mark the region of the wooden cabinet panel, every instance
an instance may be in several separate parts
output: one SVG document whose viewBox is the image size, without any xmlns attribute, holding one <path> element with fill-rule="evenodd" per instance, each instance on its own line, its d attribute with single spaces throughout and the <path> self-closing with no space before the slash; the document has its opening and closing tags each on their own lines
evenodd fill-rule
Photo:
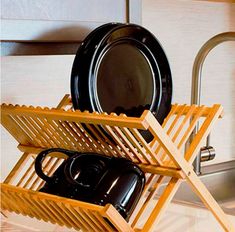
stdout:
<svg viewBox="0 0 235 232">
<path fill-rule="evenodd" d="M 85 21 L 98 22 L 107 21 L 111 19 L 116 19 L 121 21 L 125 19 L 125 0 L 114 1 L 106 0 L 91 0 L 87 1 L 83 0 L 44 0 L 2 0 L 2 19 L 16 19 L 39 20 L 48 20 L 71 21 Z"/>
<path fill-rule="evenodd" d="M 87 1 L 83 0 L 66 0 L 68 1 L 60 0 L 49 0 L 51 1 L 41 0 L 36 1 L 30 0 L 2 0 L 2 31 L 1 40 L 38 40 L 42 41 L 61 40 L 82 40 L 89 31 L 102 24 L 109 22 L 126 22 L 127 18 L 126 9 L 126 0 L 113 1 L 107 0 L 91 0 Z"/>
</svg>

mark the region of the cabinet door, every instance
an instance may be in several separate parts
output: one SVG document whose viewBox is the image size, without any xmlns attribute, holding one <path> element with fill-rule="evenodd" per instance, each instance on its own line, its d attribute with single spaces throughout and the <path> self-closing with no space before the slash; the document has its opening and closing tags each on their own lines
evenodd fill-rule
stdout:
<svg viewBox="0 0 235 232">
<path fill-rule="evenodd" d="M 109 22 L 126 22 L 128 19 L 128 11 L 127 9 L 128 5 L 126 0 L 88 0 L 36 0 L 2 0 L 2 31 L 1 40 L 29 41 L 27 40 L 36 41 L 75 41 L 82 40 L 87 33 L 99 25 Z"/>
</svg>

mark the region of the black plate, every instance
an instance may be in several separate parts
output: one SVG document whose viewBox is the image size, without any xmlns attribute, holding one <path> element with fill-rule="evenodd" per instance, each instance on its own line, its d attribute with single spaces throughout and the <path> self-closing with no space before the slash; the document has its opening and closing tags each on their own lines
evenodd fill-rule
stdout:
<svg viewBox="0 0 235 232">
<path fill-rule="evenodd" d="M 89 71 L 92 58 L 96 50 L 99 43 L 107 32 L 116 27 L 122 25 L 119 23 L 109 23 L 101 26 L 97 28 L 90 33 L 88 35 L 84 40 L 80 46 L 75 57 L 72 69 L 71 78 L 71 91 L 72 101 L 74 109 L 87 110 L 93 111 L 90 107 L 91 104 L 88 96 L 87 92 L 82 90 L 88 90 Z"/>
<path fill-rule="evenodd" d="M 97 29 L 90 35 L 86 39 L 78 51 L 73 66 L 71 78 L 71 89 L 73 105 L 75 109 L 103 112 L 112 113 L 110 112 L 125 113 L 129 116 L 140 116 L 145 108 L 151 110 L 161 124 L 171 108 L 172 90 L 172 83 L 170 67 L 166 56 L 158 40 L 147 30 L 140 26 L 132 24 L 109 24 L 103 26 L 104 30 Z M 145 136 L 147 141 L 149 136 Z"/>
</svg>

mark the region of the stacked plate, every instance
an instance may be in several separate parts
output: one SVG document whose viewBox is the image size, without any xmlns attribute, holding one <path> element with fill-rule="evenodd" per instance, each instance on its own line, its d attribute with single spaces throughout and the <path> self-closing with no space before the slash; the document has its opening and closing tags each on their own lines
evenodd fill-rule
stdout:
<svg viewBox="0 0 235 232">
<path fill-rule="evenodd" d="M 138 25 L 132 24 L 109 23 L 99 27 L 90 33 L 85 39 L 79 48 L 74 61 L 71 76 L 71 92 L 73 105 L 75 109 L 85 110 L 110 113 L 114 112 L 118 114 L 124 113 L 128 116 L 139 117 L 146 108 L 152 112 L 161 124 L 170 110 L 172 95 L 172 82 L 170 66 L 164 51 L 161 45 L 154 35 L 144 28 Z M 146 141 L 151 139 L 146 134 Z"/>
</svg>

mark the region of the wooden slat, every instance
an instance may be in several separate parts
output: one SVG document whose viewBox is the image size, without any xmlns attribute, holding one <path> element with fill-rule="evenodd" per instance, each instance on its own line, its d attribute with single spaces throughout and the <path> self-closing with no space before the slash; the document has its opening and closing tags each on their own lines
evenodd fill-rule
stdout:
<svg viewBox="0 0 235 232">
<path fill-rule="evenodd" d="M 117 116 L 105 115 L 102 114 L 98 115 L 94 113 L 86 113 L 77 111 L 73 112 L 74 111 L 68 111 L 52 109 L 49 110 L 40 108 L 40 107 L 35 108 L 23 107 L 19 107 L 15 108 L 14 106 L 2 104 L 1 107 L 2 113 L 3 115 L 7 114 L 24 116 L 25 115 L 32 116 L 36 114 L 41 118 L 46 118 L 54 120 L 59 120 L 63 117 L 63 120 L 76 122 L 83 123 L 89 123 L 105 125 L 114 126 L 124 127 L 127 125 L 131 128 L 143 129 L 147 129 L 149 125 L 148 124 L 145 120 L 142 120 L 146 117 L 145 116 L 146 111 L 142 116 L 140 116 L 144 118 L 128 117 L 129 118 L 121 117 Z"/>
<path fill-rule="evenodd" d="M 52 119 L 47 119 L 48 122 L 55 131 L 57 131 L 58 135 L 58 140 L 59 140 L 61 144 L 64 144 L 61 147 L 72 150 L 76 150 L 77 148 L 77 143 L 74 144 L 73 141 L 72 141 L 67 137 L 67 133 L 64 130 L 59 121 L 51 120 Z"/>
<path fill-rule="evenodd" d="M 93 223 L 95 230 L 96 231 L 104 231 L 105 229 L 102 225 L 93 214 L 93 213 L 92 211 L 83 209 L 82 212 L 83 210 L 83 214 L 85 214 L 89 219 L 91 223 Z"/>
<path fill-rule="evenodd" d="M 38 144 L 37 140 L 38 142 L 38 134 L 34 134 L 32 130 L 31 130 L 29 125 L 27 125 L 27 120 L 24 119 L 28 116 L 17 116 L 18 119 L 22 121 L 23 124 L 22 125 L 29 135 L 31 132 L 33 139 L 34 143 L 36 147 L 40 147 L 41 140 Z M 42 126 L 41 125 L 41 130 L 44 134 L 45 141 L 48 143 L 46 144 L 52 146 L 50 147 L 55 147 L 56 145 L 55 141 L 50 137 L 50 132 L 45 125 L 40 122 Z M 36 145 L 35 143 L 36 141 Z"/>
<path fill-rule="evenodd" d="M 81 124 L 73 122 L 70 122 L 70 124 L 73 129 L 77 135 L 79 142 L 78 140 L 79 149 L 83 151 L 85 151 L 87 148 L 86 142 L 84 145 L 84 142 L 81 140 L 84 140 L 84 137 L 88 136 L 89 140 L 90 138 L 91 137 L 85 134 L 85 130 L 83 128 Z M 92 142 L 92 139 L 91 140 Z"/>
<path fill-rule="evenodd" d="M 185 174 L 180 170 L 182 169 L 177 169 L 169 167 L 159 166 L 160 167 L 152 165 L 139 164 L 139 166 L 144 172 L 149 173 L 160 175 L 163 175 L 173 177 L 180 179 L 184 179 L 185 178 Z"/>
<path fill-rule="evenodd" d="M 156 180 L 156 175 L 152 174 L 149 174 L 149 173 L 145 175 L 146 179 L 146 181 L 143 191 L 139 200 L 136 207 L 135 207 L 134 211 L 131 216 L 129 222 L 131 224 L 132 228 L 137 229 L 134 226 L 135 224 L 138 220 L 138 218 L 136 218 L 136 216 L 139 212 L 140 208 L 141 209 L 144 202 L 146 198 L 146 195 L 149 194 L 150 187 L 151 187 Z M 134 222 L 135 219 L 135 223 Z"/>
<path fill-rule="evenodd" d="M 64 138 L 63 134 L 59 128 L 57 124 L 54 120 L 50 119 L 46 119 L 51 128 L 56 132 L 55 135 L 56 136 L 59 143 L 60 143 L 60 147 L 67 148 L 69 148 L 69 144 L 66 138 Z"/>
<path fill-rule="evenodd" d="M 93 231 L 93 228 L 94 226 L 90 224 L 86 217 L 83 215 L 80 209 L 80 207 L 74 207 L 74 209 L 77 213 L 79 215 L 80 221 L 86 229 L 86 231 Z"/>
<path fill-rule="evenodd" d="M 205 110 L 205 106 L 201 106 L 197 108 L 197 112 L 194 115 L 191 122 L 190 123 L 190 124 L 186 131 L 182 137 L 178 145 L 178 148 L 180 148 L 185 144 L 192 132 L 199 120 Z"/>
<path fill-rule="evenodd" d="M 83 220 L 78 212 L 70 205 L 68 205 L 69 208 L 71 212 L 75 217 L 79 226 L 82 230 L 83 231 L 89 231 L 89 228 Z"/>
<path fill-rule="evenodd" d="M 26 171 L 19 177 L 21 167 L 28 162 L 26 153 L 6 179 L 6 183 L 11 183 L 17 176 L 19 179 L 18 186 L 23 186 L 24 188 L 17 187 L 2 183 L 2 198 L 4 202 L 3 207 L 8 210 L 51 222 L 86 231 L 113 231 L 115 227 L 119 231 L 124 232 L 132 231 L 144 212 L 150 207 L 151 201 L 163 180 L 164 176 L 170 176 L 171 178 L 163 193 L 147 219 L 142 229 L 144 231 L 149 231 L 159 220 L 180 185 L 180 179 L 184 178 L 212 212 L 218 221 L 226 231 L 232 231 L 230 223 L 216 202 L 195 174 L 191 164 L 203 141 L 210 132 L 213 125 L 218 118 L 222 116 L 222 109 L 218 104 L 211 107 L 199 106 L 174 105 L 161 127 L 150 111 L 144 111 L 140 118 L 134 118 L 123 115 L 112 115 L 75 111 L 66 111 L 57 109 L 11 106 L 2 105 L 2 123 L 20 143 L 19 147 L 22 151 L 36 153 L 43 149 L 51 147 L 59 147 L 72 150 L 89 152 L 88 151 L 96 152 L 111 156 L 125 157 L 137 163 L 146 172 L 150 173 L 144 193 L 150 188 L 150 192 L 147 198 L 139 208 L 131 226 L 127 223 L 112 205 L 100 206 L 30 190 L 25 188 L 41 188 L 44 182 L 34 175 L 34 159 Z M 180 150 L 186 142 L 201 117 L 206 117 L 185 155 Z M 56 169 L 61 157 L 57 155 L 46 159 L 46 170 L 50 176 Z M 154 137 L 152 142 L 148 144 L 139 132 L 141 128 L 150 131 Z M 68 96 L 61 101 L 58 108 L 66 107 Z M 106 131 L 112 138 L 106 136 Z M 94 134 L 89 136 L 89 131 Z M 159 178 L 155 180 L 157 174 Z"/>
<path fill-rule="evenodd" d="M 49 158 L 47 162 L 44 161 L 43 164 L 44 162 L 43 171 L 44 173 L 48 173 L 48 169 L 51 164 L 52 164 L 54 160 L 59 160 L 53 157 L 47 157 Z M 37 184 L 38 183 L 42 181 L 40 177 L 38 175 L 30 186 L 29 189 L 33 190 Z M 33 179 L 33 178 L 36 173 L 34 173 L 31 175 L 31 179 Z M 26 188 L 25 185 L 24 187 Z"/>
<path fill-rule="evenodd" d="M 200 128 L 198 132 L 194 138 L 192 142 L 185 155 L 185 159 L 190 163 L 194 160 L 197 153 L 202 145 L 202 144 L 204 140 L 209 134 L 212 128 L 212 127 L 215 123 L 220 115 L 222 114 L 223 110 L 222 106 L 220 105 L 214 105 L 211 110 L 210 113 Z"/>
<path fill-rule="evenodd" d="M 73 222 L 71 218 L 69 218 L 65 212 L 61 209 L 60 204 L 61 203 L 57 203 L 52 200 L 45 200 L 46 203 L 53 211 L 66 227 L 71 228 L 75 226 L 76 226 Z"/>
<path fill-rule="evenodd" d="M 179 124 L 177 129 L 172 135 L 172 141 L 176 143 L 179 150 L 180 149 L 184 146 L 192 131 L 196 124 L 194 124 L 199 118 L 202 113 L 203 113 L 204 107 L 205 106 L 200 107 L 201 109 L 202 110 L 198 110 L 196 115 L 195 116 L 195 120 L 193 120 L 191 124 L 188 127 L 186 131 L 182 136 L 181 140 L 179 137 L 180 132 L 181 132 L 190 120 L 192 115 L 196 109 L 196 105 L 192 105 L 190 109 L 188 111 L 183 118 L 182 122 Z M 168 164 L 170 167 L 173 162 L 169 159 L 169 158 L 165 152 L 162 156 L 162 160 L 164 163 L 165 164 L 167 163 L 166 160 L 168 159 Z M 177 140 L 179 140 L 178 144 L 175 142 L 177 138 Z M 181 112 L 182 114 L 182 111 Z"/>
<path fill-rule="evenodd" d="M 208 115 L 211 109 L 211 107 L 205 107 L 202 115 L 200 116 L 203 117 L 208 117 Z M 186 107 L 183 112 L 184 115 L 186 115 L 190 109 L 192 107 L 190 106 L 186 106 Z M 197 111 L 201 109 L 198 107 L 197 107 L 196 111 L 193 112 L 192 117 L 198 113 Z M 223 116 L 223 111 L 221 111 L 219 117 L 220 118 L 224 117 Z M 178 114 L 180 109 L 179 107 L 175 112 L 175 114 Z"/>
<path fill-rule="evenodd" d="M 65 95 L 57 106 L 56 108 L 59 109 L 63 109 L 63 107 L 66 107 L 68 105 L 72 105 L 72 100 L 71 102 L 70 94 L 65 94 Z"/>
<path fill-rule="evenodd" d="M 67 130 L 67 133 L 66 133 L 73 142 L 75 145 L 79 142 L 78 141 L 77 139 L 76 141 L 77 135 L 73 129 L 72 125 L 69 122 L 65 121 L 66 122 L 61 122 L 61 124 L 64 128 L 65 129 Z M 91 138 L 89 137 L 84 136 L 85 138 L 86 143 L 87 143 L 91 144 L 91 148 L 93 152 L 99 152 L 97 153 L 101 152 L 99 151 L 97 146 Z"/>
<path fill-rule="evenodd" d="M 113 232 L 114 230 L 114 228 L 110 226 L 111 222 L 110 225 L 107 221 L 107 218 L 106 220 L 102 217 L 100 213 L 94 212 L 93 211 L 94 220 L 100 223 L 100 225 L 105 229 L 101 230 L 104 231 Z"/>
<path fill-rule="evenodd" d="M 195 127 L 198 123 L 199 120 L 205 109 L 205 106 L 201 106 L 199 107 L 198 108 L 197 113 L 193 115 L 195 116 L 192 118 L 190 123 L 187 129 L 180 140 L 177 146 L 178 149 L 181 149 L 183 145 L 184 147 L 185 145 L 192 133 Z M 171 166 L 172 162 L 172 160 L 167 160 L 169 161 L 164 163 L 168 166 Z"/>
<path fill-rule="evenodd" d="M 162 165 L 162 163 L 160 159 L 156 153 L 151 149 L 145 140 L 141 135 L 139 131 L 135 128 L 130 128 L 130 130 L 134 136 L 137 140 L 138 141 L 140 142 L 143 147 L 151 157 L 153 161 L 154 161 L 156 165 Z"/>
<path fill-rule="evenodd" d="M 196 106 L 194 105 L 192 106 L 191 106 L 187 113 L 186 112 L 185 116 L 182 121 L 178 127 L 176 131 L 173 135 L 172 137 L 172 141 L 175 142 L 183 128 L 187 122 L 188 122 L 196 108 Z"/>
<path fill-rule="evenodd" d="M 61 146 L 60 137 L 56 132 L 58 131 L 56 130 L 52 127 L 51 123 L 50 123 L 44 118 L 39 118 L 36 120 L 41 121 L 42 127 L 42 128 L 51 141 L 53 141 L 55 147 L 59 147 Z"/>
<path fill-rule="evenodd" d="M 164 129 L 167 124 L 170 118 L 174 115 L 176 111 L 179 107 L 179 105 L 177 104 L 174 105 L 173 104 L 169 113 L 165 119 L 164 120 L 162 124 L 162 126 Z M 153 139 L 150 144 L 150 147 L 154 150 L 156 150 L 159 144 L 156 138 L 153 138 Z"/>
<path fill-rule="evenodd" d="M 23 132 L 28 138 L 28 142 L 31 144 L 36 144 L 36 146 L 40 146 L 41 145 L 37 143 L 34 139 L 35 136 L 34 135 L 24 124 L 21 120 L 19 116 L 17 115 L 13 116 L 12 114 L 10 117 L 16 124 L 18 124 L 21 129 L 22 132 L 23 130 Z"/>
<path fill-rule="evenodd" d="M 146 152 L 144 148 L 143 148 L 133 135 L 128 128 L 124 127 L 126 128 L 121 128 L 121 129 L 124 133 L 127 138 L 132 145 L 134 146 L 138 153 L 137 152 L 136 157 L 140 163 L 145 164 L 154 164 L 154 163 L 151 158 L 152 157 L 147 157 L 150 155 L 146 154 Z"/>
<path fill-rule="evenodd" d="M 17 204 L 17 208 L 18 208 L 20 213 L 26 216 L 29 215 L 28 209 L 27 206 L 22 203 L 23 202 L 19 200 L 19 197 L 18 199 L 16 194 L 18 193 L 9 191 L 8 192 L 9 199 L 13 201 L 15 205 L 16 204 Z"/>
<path fill-rule="evenodd" d="M 41 128 L 41 140 L 43 140 L 47 142 L 48 145 L 48 143 L 52 144 L 50 142 L 50 138 L 52 133 L 50 128 L 47 127 L 49 127 L 47 122 L 45 122 L 45 119 L 40 117 L 37 117 L 36 114 L 33 118 L 33 116 L 31 117 L 35 123 L 39 126 L 37 127 Z M 61 145 L 60 140 L 55 143 L 54 141 L 53 144 L 51 147 L 57 147 L 60 143 Z M 51 124 L 50 126 L 52 127 Z"/>
<path fill-rule="evenodd" d="M 187 179 L 191 186 L 194 192 L 199 196 L 202 201 L 206 206 L 212 213 L 217 220 L 226 232 L 234 232 L 235 230 L 234 226 L 232 224 L 225 213 L 223 211 L 219 205 L 215 200 L 211 194 L 205 186 L 194 172 L 192 171 L 190 175 L 187 176 Z"/>
<path fill-rule="evenodd" d="M 51 176 L 57 169 L 62 163 L 62 161 L 65 159 L 62 159 L 56 158 L 53 165 L 52 164 L 51 168 L 47 166 L 44 167 L 44 169 L 48 176 Z M 45 182 L 38 177 L 35 181 L 30 188 L 31 189 L 32 189 L 39 183 L 37 182 L 41 182 L 37 188 L 37 190 L 41 189 L 43 186 Z M 50 157 L 50 159 L 53 159 L 53 157 Z"/>
<path fill-rule="evenodd" d="M 157 180 L 151 188 L 151 191 L 145 201 L 142 205 L 142 206 L 138 212 L 131 226 L 134 227 L 135 227 L 135 226 L 140 218 L 142 214 L 143 214 L 151 200 L 152 200 L 159 186 L 162 182 L 164 178 L 164 176 L 159 176 Z"/>
<path fill-rule="evenodd" d="M 177 112 L 176 116 L 173 121 L 170 125 L 169 130 L 168 128 L 167 133 L 169 136 L 177 124 L 179 120 L 182 116 L 185 109 L 187 106 L 185 105 L 187 104 L 183 105 L 179 107 L 178 108 L 178 114 Z"/>
<path fill-rule="evenodd" d="M 177 180 L 179 179 L 173 178 L 169 181 L 169 182 L 163 193 L 161 195 L 157 203 L 151 213 L 147 220 L 142 229 L 142 231 L 150 231 L 151 229 L 154 225 L 154 223 L 157 223 L 160 218 L 160 215 L 163 214 L 164 210 L 170 202 L 170 201 L 174 195 L 178 188 L 174 187 L 176 186 L 179 187 L 180 181 Z M 157 187 L 156 190 L 158 187 L 157 185 Z"/>
<path fill-rule="evenodd" d="M 225 219 L 225 215 L 219 206 L 199 179 L 194 172 L 192 167 L 188 164 L 186 160 L 179 158 L 179 151 L 172 147 L 172 149 L 176 151 L 170 151 L 172 145 L 169 139 L 167 148 L 164 144 L 163 145 L 168 152 L 176 155 L 171 159 L 179 159 L 177 162 L 185 173 L 187 178 L 195 190 L 205 203 L 215 216 L 218 221 L 221 225 L 226 231 L 231 231 L 232 225 L 226 217 Z M 169 190 L 166 190 L 166 196 L 161 195 L 162 201 L 160 201 L 159 205 L 155 207 L 144 227 L 143 230 L 147 230 L 152 227 L 154 221 L 157 219 L 159 220 L 159 215 L 161 215 L 169 202 L 178 188 L 180 183 L 179 179 L 175 179 L 173 185 L 172 182 L 170 187 L 169 185 Z M 208 117 L 205 121 L 203 125 L 205 125 L 204 132 L 201 136 L 202 137 L 209 133 L 211 125 L 219 117 L 220 113 L 221 107 L 215 104 L 214 109 L 214 117 Z M 160 134 L 162 144 L 164 143 L 164 138 Z M 199 144 L 202 140 L 198 139 L 197 143 Z M 204 196 L 203 191 L 207 192 Z M 214 209 L 213 211 L 213 207 L 215 207 Z"/>
<path fill-rule="evenodd" d="M 80 224 L 78 219 L 74 215 L 69 209 L 66 204 L 62 203 L 61 202 L 60 206 L 63 211 L 70 217 L 73 222 L 74 226 L 73 227 L 77 230 L 79 231 L 81 228 L 81 224 Z"/>
<path fill-rule="evenodd" d="M 45 140 L 43 142 L 40 138 L 42 137 L 40 135 L 39 137 L 41 130 L 40 128 L 39 131 L 37 127 L 35 127 L 35 124 L 31 122 L 34 120 L 32 120 L 28 117 L 24 116 L 26 117 L 20 117 L 23 123 L 31 130 L 34 135 L 34 141 L 36 141 L 36 144 L 35 145 L 39 144 L 38 145 L 43 147 L 44 146 L 48 144 Z"/>
<path fill-rule="evenodd" d="M 68 145 L 68 149 L 77 150 L 77 142 L 66 129 L 64 125 L 64 122 L 61 120 L 57 120 L 59 121 L 56 121 L 58 129 L 59 129 L 61 133 L 60 134 L 64 141 L 66 141 L 66 142 Z"/>
<path fill-rule="evenodd" d="M 49 143 L 48 144 L 47 139 L 43 138 L 45 137 L 45 134 L 40 125 L 42 123 L 38 122 L 38 119 L 36 118 L 27 117 L 27 119 L 32 125 L 34 129 L 36 136 L 36 137 L 40 142 L 42 144 L 41 147 L 48 147 Z"/>
<path fill-rule="evenodd" d="M 119 136 L 117 136 L 110 126 L 106 125 L 104 125 L 104 127 L 110 134 L 113 138 L 117 145 L 121 148 L 122 152 L 119 152 L 119 156 L 122 157 L 132 159 L 130 158 L 132 154 L 131 153 L 129 149 L 123 144 L 121 138 L 120 140 Z"/>
<path fill-rule="evenodd" d="M 20 158 L 16 164 L 8 175 L 4 181 L 4 183 L 9 184 L 11 184 L 24 167 L 25 165 L 31 157 L 31 155 L 27 153 L 24 153 Z"/>
<path fill-rule="evenodd" d="M 125 135 L 121 130 L 120 128 L 116 127 L 110 127 L 115 134 L 119 136 L 121 143 L 124 145 L 122 146 L 128 147 L 129 150 L 131 154 L 130 156 L 129 153 L 129 152 L 127 154 L 129 159 L 134 162 L 141 161 L 141 157 L 140 159 L 139 154 L 135 148 Z M 145 155 L 145 160 L 148 160 L 148 163 L 152 161 L 146 156 Z"/>
<path fill-rule="evenodd" d="M 52 209 L 48 203 L 49 202 L 45 199 L 42 199 L 38 198 L 38 200 L 40 203 L 40 204 L 43 208 L 49 215 L 49 218 L 51 218 L 55 221 L 57 221 L 55 222 L 61 226 L 64 226 L 65 225 L 64 222 L 58 214 Z"/>
<path fill-rule="evenodd" d="M 108 218 L 108 219 L 115 227 L 119 232 L 134 232 L 134 231 L 131 227 L 125 220 L 117 211 L 111 204 L 107 204 L 104 209 L 104 216 Z"/>
<path fill-rule="evenodd" d="M 28 199 L 23 196 L 21 196 L 23 195 L 19 193 L 15 193 L 15 194 L 18 198 L 18 202 L 19 201 L 23 204 L 24 204 L 27 209 L 28 213 L 27 213 L 31 218 L 35 217 L 40 220 L 41 219 L 43 218 L 43 220 L 47 220 L 47 219 L 43 217 L 45 216 L 41 214 L 40 211 L 36 210 L 31 203 L 29 203 Z"/>
<path fill-rule="evenodd" d="M 3 189 L 1 189 L 1 198 L 2 198 L 1 200 L 5 202 L 7 206 L 7 208 L 5 209 L 16 212 L 18 214 L 22 213 L 23 214 L 19 208 L 19 206 L 15 204 L 16 203 L 12 200 L 11 199 L 11 195 L 8 193 L 9 192 Z"/>
<path fill-rule="evenodd" d="M 92 143 L 93 143 L 99 148 L 102 153 L 107 155 L 109 156 L 111 155 L 115 157 L 117 156 L 117 151 L 116 146 L 111 146 L 110 148 L 110 144 L 113 144 L 110 141 L 104 134 L 97 125 L 92 125 L 88 124 L 86 125 L 88 129 L 89 130 L 90 130 L 93 135 L 96 139 L 92 139 Z"/>
<path fill-rule="evenodd" d="M 34 171 L 35 167 L 33 166 L 31 170 L 32 170 L 31 174 L 29 176 L 29 173 L 26 181 L 23 185 L 20 185 L 20 187 L 26 188 L 26 190 L 35 177 L 37 177 L 36 173 Z"/>
<path fill-rule="evenodd" d="M 178 114 L 177 112 L 176 116 L 173 121 L 170 125 L 170 126 L 167 130 L 167 135 L 171 136 L 171 134 L 173 130 L 176 126 L 178 122 L 182 116 L 184 111 L 186 107 L 186 105 L 181 105 L 183 106 L 179 106 L 177 107 L 178 111 Z M 155 151 L 155 153 L 159 155 L 161 158 L 161 160 L 163 163 L 166 158 L 166 155 L 164 154 L 166 154 L 162 146 L 160 145 L 162 144 L 159 144 Z"/>
<path fill-rule="evenodd" d="M 9 207 L 6 202 L 6 198 L 5 197 L 4 198 L 2 194 L 1 197 L 1 207 L 0 211 L 3 216 L 6 217 L 7 217 L 6 211 L 8 211 L 6 210 L 10 211 L 9 208 Z"/>
<path fill-rule="evenodd" d="M 20 186 L 21 188 L 22 184 L 23 183 L 28 179 L 26 177 L 32 173 L 34 169 L 34 162 L 32 162 L 29 167 L 28 167 L 26 171 L 17 183 L 16 186 Z"/>
<path fill-rule="evenodd" d="M 28 197 L 25 194 L 25 198 L 29 203 L 29 207 L 32 208 L 33 208 L 33 210 L 37 212 L 38 215 L 39 213 L 41 220 L 42 218 L 45 222 L 50 221 L 52 223 L 56 223 L 56 220 L 50 216 L 50 215 L 47 210 L 44 209 L 41 204 L 40 205 L 37 201 L 36 202 L 34 198 Z"/>
<path fill-rule="evenodd" d="M 185 165 L 186 162 L 182 156 L 180 152 L 176 147 L 174 143 L 170 140 L 168 136 L 165 132 L 163 128 L 161 126 L 156 120 L 153 115 L 149 112 L 147 121 L 148 119 L 149 124 L 151 124 L 151 127 L 149 128 L 151 132 L 158 140 L 159 144 L 161 144 L 161 145 L 165 151 L 169 156 L 177 168 L 181 168 L 187 166 L 187 164 Z M 186 170 L 183 171 L 186 172 Z"/>
<path fill-rule="evenodd" d="M 80 131 L 80 133 L 77 131 L 79 134 L 79 142 L 81 145 L 81 146 L 84 150 L 92 152 L 93 151 L 92 146 L 88 141 L 87 137 L 83 134 L 84 133 Z M 63 132 L 62 137 L 63 137 L 69 141 L 69 137 L 70 137 L 65 129 L 63 125 L 63 122 L 60 120 L 56 122 L 61 130 L 62 130 L 62 134 Z M 75 149 L 73 148 L 72 148 L 73 150 Z"/>
<path fill-rule="evenodd" d="M 25 145 L 29 145 L 30 143 L 29 144 L 30 139 L 28 135 L 24 133 L 22 133 L 22 128 L 7 114 L 2 113 L 4 112 L 1 108 L 1 123 L 12 136 L 20 143 Z"/>
<path fill-rule="evenodd" d="M 100 231 L 97 226 L 96 224 L 97 223 L 93 221 L 89 215 L 87 210 L 80 208 L 79 210 L 81 214 L 86 222 L 86 223 L 90 225 L 92 229 L 91 231 L 99 232 Z"/>
</svg>

